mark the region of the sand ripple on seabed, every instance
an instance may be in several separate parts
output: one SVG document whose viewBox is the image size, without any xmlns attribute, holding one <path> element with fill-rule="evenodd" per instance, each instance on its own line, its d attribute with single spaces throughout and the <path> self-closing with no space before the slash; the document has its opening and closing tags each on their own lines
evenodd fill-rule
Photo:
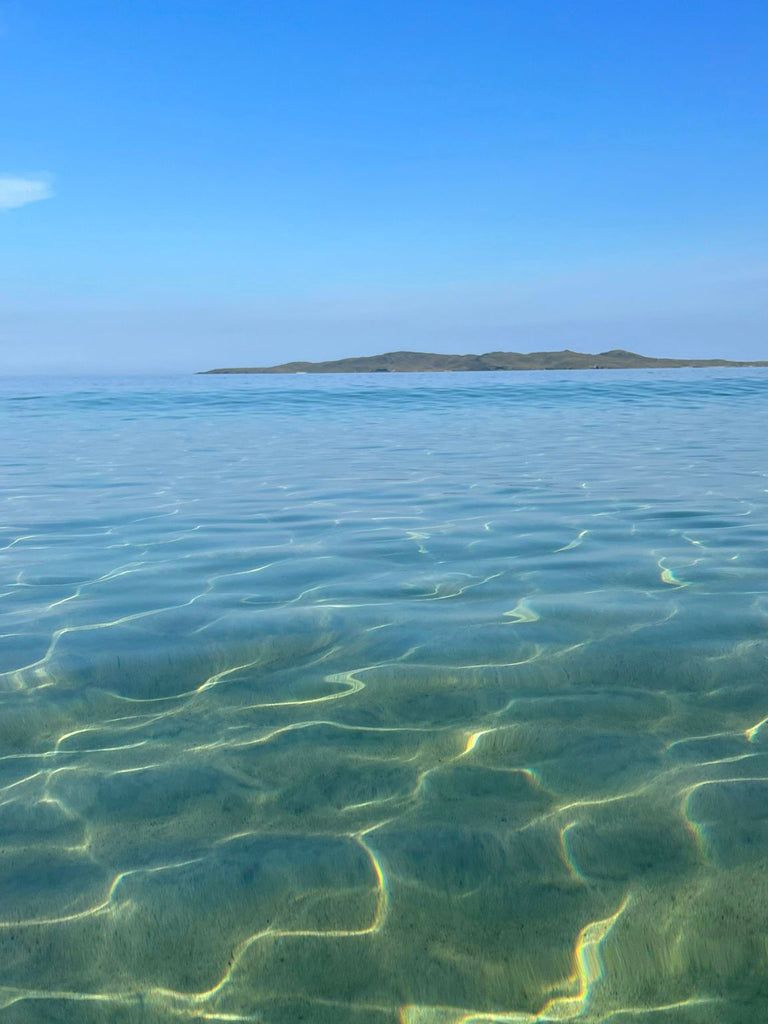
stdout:
<svg viewBox="0 0 768 1024">
<path fill-rule="evenodd" d="M 233 1020 L 454 1024 L 583 1020 L 608 1023 L 740 1024 L 766 1006 L 765 875 L 768 828 L 768 719 L 763 689 L 762 596 L 718 585 L 723 560 L 689 531 L 608 579 L 584 562 L 578 591 L 540 585 L 541 537 L 514 570 L 497 568 L 493 522 L 484 517 L 427 526 L 416 517 L 385 543 L 404 545 L 426 564 L 364 579 L 320 544 L 296 554 L 280 541 L 248 567 L 236 556 L 191 593 L 162 579 L 174 557 L 128 557 L 85 579 L 20 576 L 7 592 L 12 656 L 0 680 L 0 1019 L 15 1022 Z M 599 523 L 590 519 L 546 543 L 554 561 L 581 557 Z M 197 530 L 181 526 L 161 542 L 185 548 Z M 719 641 L 705 644 L 698 622 L 708 623 Z M 459 530 L 466 560 L 451 554 Z M 154 586 L 164 599 L 147 606 Z"/>
</svg>

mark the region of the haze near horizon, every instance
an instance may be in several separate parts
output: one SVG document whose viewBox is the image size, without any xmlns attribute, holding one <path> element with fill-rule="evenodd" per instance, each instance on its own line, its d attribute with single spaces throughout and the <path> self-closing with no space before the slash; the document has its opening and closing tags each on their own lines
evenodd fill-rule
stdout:
<svg viewBox="0 0 768 1024">
<path fill-rule="evenodd" d="M 621 348 L 659 357 L 759 360 L 768 355 L 764 184 L 768 152 L 764 112 L 768 74 L 762 56 L 768 10 L 757 2 L 647 3 L 490 2 L 358 3 L 134 2 L 57 4 L 33 0 L 0 5 L 0 82 L 7 98 L 0 180 L 0 373 L 191 372 L 211 366 L 265 366 L 293 360 L 329 360 L 399 350 L 453 353 L 571 349 L 592 352 Z"/>
</svg>

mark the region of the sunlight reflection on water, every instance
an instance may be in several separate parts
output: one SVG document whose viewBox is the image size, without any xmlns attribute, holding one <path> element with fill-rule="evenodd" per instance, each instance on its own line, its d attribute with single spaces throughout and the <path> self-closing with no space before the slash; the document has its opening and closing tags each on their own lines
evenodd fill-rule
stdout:
<svg viewBox="0 0 768 1024">
<path fill-rule="evenodd" d="M 633 372 L 71 381 L 5 381 L 0 389 L 3 476 L 0 539 L 0 1002 L 3 1021 L 297 1020 L 418 1024 L 559 1020 L 739 1024 L 766 1009 L 765 884 L 768 837 L 768 697 L 765 684 L 768 542 L 768 374 L 760 371 Z"/>
</svg>

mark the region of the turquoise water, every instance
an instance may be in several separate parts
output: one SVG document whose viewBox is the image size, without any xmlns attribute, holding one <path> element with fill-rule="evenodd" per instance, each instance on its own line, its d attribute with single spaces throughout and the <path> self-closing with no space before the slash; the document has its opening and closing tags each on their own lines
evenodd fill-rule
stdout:
<svg viewBox="0 0 768 1024">
<path fill-rule="evenodd" d="M 308 1021 L 347 1024 L 453 1024 L 581 1020 L 617 1024 L 741 1024 L 768 1016 L 768 372 L 682 371 L 3 381 L 0 393 L 0 1022 Z"/>
</svg>

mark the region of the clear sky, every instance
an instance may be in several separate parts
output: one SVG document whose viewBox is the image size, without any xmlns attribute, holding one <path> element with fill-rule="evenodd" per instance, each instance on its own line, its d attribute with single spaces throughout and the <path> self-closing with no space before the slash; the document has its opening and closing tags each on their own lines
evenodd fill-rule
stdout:
<svg viewBox="0 0 768 1024">
<path fill-rule="evenodd" d="M 0 0 L 0 372 L 176 371 L 366 354 L 398 349 L 456 352 L 574 348 L 591 352 L 620 347 L 655 355 L 768 359 L 768 4 L 763 0 L 97 0 Z"/>
</svg>

